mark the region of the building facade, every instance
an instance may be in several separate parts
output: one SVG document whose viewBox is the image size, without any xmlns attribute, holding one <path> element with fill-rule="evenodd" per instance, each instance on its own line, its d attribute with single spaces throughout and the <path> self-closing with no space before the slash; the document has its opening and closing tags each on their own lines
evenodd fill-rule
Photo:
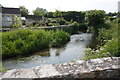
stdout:
<svg viewBox="0 0 120 80">
<path fill-rule="evenodd" d="M 120 0 L 118 3 L 118 12 L 120 12 Z"/>
<path fill-rule="evenodd" d="M 14 16 L 17 16 L 18 18 L 22 18 L 21 17 L 20 9 L 18 8 L 11 8 L 3 7 L 0 3 L 0 27 L 8 27 L 12 26 L 15 21 L 14 18 Z"/>
<path fill-rule="evenodd" d="M 14 16 L 18 16 L 16 17 L 21 18 L 20 9 L 18 8 L 10 8 L 2 7 L 2 26 L 4 27 L 8 27 L 13 25 L 14 21 Z"/>
<path fill-rule="evenodd" d="M 2 5 L 0 3 L 0 27 L 2 27 Z"/>
</svg>

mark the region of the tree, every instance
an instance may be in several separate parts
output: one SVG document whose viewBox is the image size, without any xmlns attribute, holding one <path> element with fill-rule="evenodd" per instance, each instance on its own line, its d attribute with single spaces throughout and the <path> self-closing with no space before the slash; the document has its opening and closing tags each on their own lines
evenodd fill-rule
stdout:
<svg viewBox="0 0 120 80">
<path fill-rule="evenodd" d="M 33 11 L 33 14 L 37 16 L 41 16 L 45 15 L 45 13 L 49 12 L 45 9 L 37 7 L 36 10 Z"/>
<path fill-rule="evenodd" d="M 53 16 L 57 18 L 61 18 L 62 16 L 62 15 L 61 11 L 57 10 L 56 10 L 53 15 Z"/>
<path fill-rule="evenodd" d="M 13 21 L 13 27 L 19 27 L 23 24 L 22 23 L 19 17 L 15 15 L 13 15 L 13 19 L 14 23 Z"/>
<path fill-rule="evenodd" d="M 45 14 L 45 17 L 50 18 L 55 18 L 53 16 L 54 12 L 49 12 Z"/>
<path fill-rule="evenodd" d="M 104 22 L 105 12 L 106 11 L 100 10 L 91 10 L 87 12 L 87 16 L 88 22 L 90 26 L 96 26 L 100 24 L 104 24 L 105 20 Z"/>
<path fill-rule="evenodd" d="M 27 9 L 23 6 L 18 7 L 20 8 L 21 15 L 28 15 L 29 13 L 28 9 Z"/>
<path fill-rule="evenodd" d="M 63 15 L 61 16 L 64 17 L 65 20 L 70 21 L 71 21 L 71 18 L 74 22 L 75 21 L 79 23 L 81 23 L 85 21 L 85 12 L 81 12 L 80 10 L 80 12 L 76 11 L 69 11 L 65 12 L 62 12 Z"/>
<path fill-rule="evenodd" d="M 103 26 L 105 22 L 104 17 L 105 19 L 105 11 L 101 10 L 89 10 L 91 11 L 87 11 L 86 13 L 88 24 L 88 25 L 93 27 L 93 31 L 95 36 L 98 36 L 99 32 L 99 29 L 104 27 L 106 26 Z"/>
</svg>

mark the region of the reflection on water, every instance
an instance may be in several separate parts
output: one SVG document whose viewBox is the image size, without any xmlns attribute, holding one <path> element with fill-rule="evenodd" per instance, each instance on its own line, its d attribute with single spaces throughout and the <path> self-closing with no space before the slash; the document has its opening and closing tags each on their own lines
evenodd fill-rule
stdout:
<svg viewBox="0 0 120 80">
<path fill-rule="evenodd" d="M 55 64 L 64 63 L 72 61 L 81 59 L 83 56 L 84 50 L 85 52 L 86 47 L 90 42 L 91 38 L 91 34 L 89 33 L 80 33 L 82 34 L 78 34 L 72 35 L 70 40 L 64 47 L 60 48 L 50 48 L 49 50 L 38 53 L 36 53 L 33 55 L 29 57 L 15 59 L 11 59 L 9 60 L 3 61 L 3 66 L 7 68 L 8 69 L 23 68 L 28 68 L 38 66 L 45 64 Z"/>
</svg>

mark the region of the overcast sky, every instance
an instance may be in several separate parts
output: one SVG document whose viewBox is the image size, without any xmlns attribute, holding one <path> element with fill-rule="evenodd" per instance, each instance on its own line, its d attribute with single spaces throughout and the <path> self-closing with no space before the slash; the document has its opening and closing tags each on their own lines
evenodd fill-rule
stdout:
<svg viewBox="0 0 120 80">
<path fill-rule="evenodd" d="M 38 7 L 43 8 L 48 10 L 46 11 L 55 11 L 55 9 L 57 9 L 63 11 L 80 11 L 93 10 L 95 9 L 100 10 L 104 10 L 108 13 L 109 12 L 117 12 L 118 10 L 118 1 L 120 0 L 0 0 L 0 4 L 4 7 L 13 7 L 18 8 L 20 6 L 24 6 L 28 9 L 30 13 L 33 13 L 31 12 L 37 8 L 35 7 Z"/>
</svg>

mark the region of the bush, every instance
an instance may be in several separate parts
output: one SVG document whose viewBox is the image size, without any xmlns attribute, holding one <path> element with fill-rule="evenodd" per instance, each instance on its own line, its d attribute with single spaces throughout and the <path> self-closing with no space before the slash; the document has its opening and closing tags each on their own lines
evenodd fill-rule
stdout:
<svg viewBox="0 0 120 80">
<path fill-rule="evenodd" d="M 61 21 L 57 22 L 61 25 L 64 25 L 68 22 L 66 20 L 62 19 L 59 20 Z"/>
<path fill-rule="evenodd" d="M 48 23 L 48 26 L 57 26 L 57 23 Z"/>
<path fill-rule="evenodd" d="M 13 27 L 19 27 L 23 24 L 22 23 L 19 17 L 15 15 L 13 17 L 14 22 L 12 26 Z"/>
<path fill-rule="evenodd" d="M 91 50 L 93 49 L 89 48 L 85 51 L 84 58 L 82 59 L 86 59 L 84 60 L 89 59 L 98 58 L 109 57 L 113 56 L 118 57 L 120 56 L 120 52 L 118 48 L 118 40 L 114 39 L 110 40 L 109 40 L 105 45 L 100 47 L 100 48 L 96 50 Z"/>
<path fill-rule="evenodd" d="M 69 34 L 62 31 L 56 30 L 58 31 L 53 34 L 54 37 L 52 38 L 54 38 L 52 42 L 52 47 L 58 47 L 62 45 L 63 44 L 64 44 L 69 41 L 70 37 L 69 39 L 70 35 Z"/>
<path fill-rule="evenodd" d="M 47 48 L 49 48 L 50 45 L 55 45 L 60 46 L 68 41 L 70 37 L 69 34 L 66 33 L 62 31 L 58 31 L 54 32 L 53 31 L 37 30 L 17 30 L 19 31 L 3 32 L 2 39 L 3 39 L 2 42 L 2 54 L 3 58 L 7 58 L 20 55 L 28 55 L 35 52 L 43 50 Z"/>
<path fill-rule="evenodd" d="M 85 51 L 84 58 L 85 59 L 99 58 L 106 57 L 114 56 L 119 57 L 120 55 L 120 49 L 118 45 L 119 45 L 118 42 L 118 27 L 117 22 L 114 22 L 110 23 L 111 26 L 108 30 L 104 28 L 99 29 L 99 35 L 97 36 L 98 40 L 98 41 L 101 43 L 96 46 L 98 46 L 96 50 L 92 49 L 94 50 L 91 49 L 88 49 Z"/>
<path fill-rule="evenodd" d="M 112 39 L 112 32 L 111 31 L 104 28 L 100 29 L 99 30 L 99 34 L 97 38 L 100 44 L 100 45 L 104 45 L 107 41 Z"/>
</svg>

